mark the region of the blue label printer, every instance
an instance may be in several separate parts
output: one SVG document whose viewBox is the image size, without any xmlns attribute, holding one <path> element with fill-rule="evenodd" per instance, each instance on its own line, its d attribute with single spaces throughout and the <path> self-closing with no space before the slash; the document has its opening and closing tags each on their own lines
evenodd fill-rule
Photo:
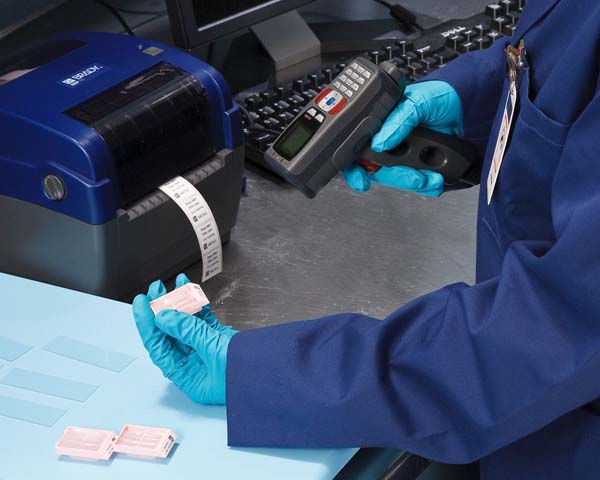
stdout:
<svg viewBox="0 0 600 480">
<path fill-rule="evenodd" d="M 240 113 L 222 76 L 208 64 L 178 50 L 138 38 L 114 34 L 86 33 L 63 35 L 1 63 L 0 72 L 0 271 L 112 298 L 124 298 L 156 278 L 165 278 L 200 259 L 199 243 L 183 211 L 157 187 L 179 174 L 191 182 L 202 194 L 213 211 L 223 241 L 227 241 L 236 219 L 242 188 L 244 150 Z"/>
</svg>

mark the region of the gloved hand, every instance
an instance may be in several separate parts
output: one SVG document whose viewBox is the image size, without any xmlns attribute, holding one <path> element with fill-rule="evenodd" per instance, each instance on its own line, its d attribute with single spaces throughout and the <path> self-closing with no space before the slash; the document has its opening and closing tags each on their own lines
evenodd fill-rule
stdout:
<svg viewBox="0 0 600 480">
<path fill-rule="evenodd" d="M 155 316 L 150 306 L 151 301 L 167 293 L 164 284 L 160 281 L 156 281 L 150 285 L 147 295 L 138 295 L 133 301 L 133 311 L 137 327 L 145 347 L 155 365 L 160 368 L 164 376 L 170 380 L 193 400 L 203 404 L 225 404 L 225 377 L 228 345 L 231 337 L 238 332 L 230 327 L 222 326 L 211 311 L 210 306 L 205 306 L 197 315 L 190 315 L 173 310 L 164 310 Z M 182 286 L 190 281 L 181 273 L 176 280 L 176 287 Z"/>
<path fill-rule="evenodd" d="M 371 147 L 376 153 L 390 150 L 401 144 L 415 127 L 420 125 L 442 133 L 458 135 L 462 134 L 462 109 L 460 99 L 455 90 L 448 83 L 441 81 L 426 81 L 421 83 L 411 84 L 406 88 L 404 98 L 390 114 L 377 134 L 373 137 Z M 440 196 L 443 192 L 444 179 L 439 173 L 426 170 L 418 170 L 408 167 L 383 167 L 377 172 L 370 174 L 357 164 L 352 164 L 342 171 L 344 178 L 352 189 L 362 192 L 369 190 L 372 181 L 393 188 L 413 191 L 428 196 Z"/>
</svg>

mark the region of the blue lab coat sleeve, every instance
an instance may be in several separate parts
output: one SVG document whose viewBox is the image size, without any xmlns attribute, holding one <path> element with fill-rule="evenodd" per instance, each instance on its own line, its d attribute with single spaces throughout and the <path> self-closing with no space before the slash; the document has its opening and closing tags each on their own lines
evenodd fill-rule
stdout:
<svg viewBox="0 0 600 480">
<path fill-rule="evenodd" d="M 488 49 L 461 55 L 446 66 L 424 77 L 421 81 L 440 80 L 449 83 L 457 92 L 461 100 L 463 111 L 463 138 L 480 147 L 484 148 L 488 140 L 506 75 L 506 59 L 504 51 L 508 43 L 508 38 L 503 38 L 495 42 L 493 46 Z"/>
<path fill-rule="evenodd" d="M 470 462 L 542 428 L 554 420 L 600 396 L 600 290 L 597 283 L 600 276 L 600 167 L 599 156 L 600 95 L 596 94 L 571 129 L 554 176 L 552 192 L 552 222 L 556 236 L 554 241 L 515 241 L 506 250 L 499 274 L 473 286 L 456 284 L 419 298 L 394 312 L 382 321 L 353 313 L 243 332 L 233 337 L 228 354 L 227 379 L 227 405 L 229 445 L 242 446 L 327 447 L 396 447 L 439 461 L 454 463 Z"/>
</svg>

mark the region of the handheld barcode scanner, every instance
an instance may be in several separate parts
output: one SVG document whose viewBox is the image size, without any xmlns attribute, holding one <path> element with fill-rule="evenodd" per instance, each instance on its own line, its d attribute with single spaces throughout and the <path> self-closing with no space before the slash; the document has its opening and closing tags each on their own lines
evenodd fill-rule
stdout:
<svg viewBox="0 0 600 480">
<path fill-rule="evenodd" d="M 398 68 L 391 62 L 387 61 L 377 65 L 360 57 L 354 61 L 310 102 L 265 154 L 266 161 L 275 171 L 311 199 L 335 176 L 350 163 L 357 162 L 372 173 L 383 166 L 404 166 L 435 171 L 443 175 L 446 183 L 450 185 L 460 182 L 478 184 L 480 174 L 472 167 L 480 157 L 474 146 L 453 136 L 418 127 L 400 146 L 388 152 L 376 153 L 370 149 L 371 138 L 380 128 L 388 115 L 403 96 L 406 81 Z"/>
</svg>

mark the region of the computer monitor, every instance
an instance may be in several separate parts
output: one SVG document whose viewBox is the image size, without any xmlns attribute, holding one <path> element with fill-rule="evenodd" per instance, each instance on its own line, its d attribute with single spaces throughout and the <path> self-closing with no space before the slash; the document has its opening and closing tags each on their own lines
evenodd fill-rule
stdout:
<svg viewBox="0 0 600 480">
<path fill-rule="evenodd" d="M 30 22 L 36 18 L 41 16 L 65 2 L 67 0 L 29 0 L 25 2 L 21 0 L 2 0 L 0 10 L 0 39 L 8 35 L 23 25 Z"/>
<path fill-rule="evenodd" d="M 241 30 L 251 27 L 280 68 L 301 60 L 301 56 L 320 54 L 320 45 L 316 37 L 295 10 L 299 7 L 314 1 L 308 0 L 166 0 L 168 14 L 174 41 L 177 46 L 191 51 L 201 46 L 206 45 Z M 295 55 L 289 55 L 292 50 L 296 50 Z"/>
</svg>

